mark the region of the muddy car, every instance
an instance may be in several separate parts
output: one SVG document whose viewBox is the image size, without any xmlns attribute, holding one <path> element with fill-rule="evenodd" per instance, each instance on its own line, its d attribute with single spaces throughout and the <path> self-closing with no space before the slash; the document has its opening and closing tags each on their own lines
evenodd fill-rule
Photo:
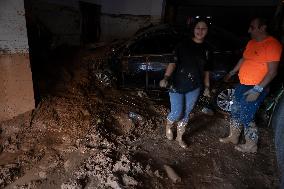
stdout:
<svg viewBox="0 0 284 189">
<path fill-rule="evenodd" d="M 111 51 L 108 56 L 109 60 L 108 68 L 106 70 L 110 69 L 118 78 L 120 87 L 124 87 L 143 88 L 147 90 L 160 88 L 157 84 L 162 77 L 168 63 L 173 62 L 173 56 L 172 52 L 178 43 L 186 38 L 190 37 L 189 31 L 185 28 L 172 27 L 168 25 L 161 25 L 157 26 L 153 26 L 138 32 L 134 36 L 128 40 L 115 45 L 111 49 Z M 240 58 L 242 46 L 239 39 L 234 34 L 212 25 L 207 40 L 208 44 L 211 46 L 214 56 L 213 62 L 214 66 L 214 69 L 211 75 L 214 80 L 218 80 L 233 67 L 237 60 Z"/>
<path fill-rule="evenodd" d="M 163 77 L 166 68 L 169 63 L 174 61 L 172 52 L 178 43 L 186 38 L 190 37 L 188 29 L 182 28 L 172 27 L 168 25 L 161 25 L 157 26 L 151 27 L 138 32 L 130 39 L 113 47 L 109 56 L 107 67 L 104 71 L 97 73 L 97 78 L 103 83 L 108 86 L 115 84 L 122 88 L 141 89 L 148 91 L 159 91 L 163 90 L 159 86 L 159 82 Z M 213 52 L 213 69 L 211 73 L 211 78 L 214 84 L 222 81 L 221 80 L 225 75 L 237 62 L 241 56 L 242 44 L 240 44 L 240 40 L 233 34 L 216 26 L 212 25 L 208 34 L 207 41 Z M 227 94 L 225 90 L 219 100 L 220 110 L 229 111 L 226 103 L 230 103 L 228 99 L 232 93 Z M 225 88 L 219 84 L 215 87 Z M 220 92 L 219 88 L 215 91 Z"/>
<path fill-rule="evenodd" d="M 123 88 L 130 88 L 150 90 L 160 90 L 159 86 L 159 82 L 162 78 L 166 68 L 169 63 L 174 61 L 172 53 L 175 47 L 183 38 L 188 37 L 188 32 L 184 31 L 180 29 L 171 27 L 167 25 L 161 25 L 159 26 L 151 27 L 138 32 L 136 34 L 134 37 L 118 46 L 112 48 L 113 53 L 109 62 L 111 69 L 118 79 L 118 85 Z"/>
</svg>

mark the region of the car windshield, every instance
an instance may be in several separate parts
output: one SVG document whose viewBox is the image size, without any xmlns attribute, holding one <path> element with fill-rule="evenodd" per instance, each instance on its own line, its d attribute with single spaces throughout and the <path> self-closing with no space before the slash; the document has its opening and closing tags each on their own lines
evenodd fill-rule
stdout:
<svg viewBox="0 0 284 189">
<path fill-rule="evenodd" d="M 212 46 L 213 50 L 225 51 L 232 50 L 238 50 L 242 48 L 242 42 L 237 36 L 230 32 L 225 30 L 225 29 L 212 25 L 210 28 L 210 31 L 207 37 L 207 42 Z"/>
<path fill-rule="evenodd" d="M 164 33 L 159 33 L 161 34 L 146 35 L 142 38 L 136 41 L 136 42 L 129 46 L 129 50 L 131 55 L 151 54 L 165 54 L 172 53 L 178 41 L 178 37 L 173 35 Z"/>
</svg>

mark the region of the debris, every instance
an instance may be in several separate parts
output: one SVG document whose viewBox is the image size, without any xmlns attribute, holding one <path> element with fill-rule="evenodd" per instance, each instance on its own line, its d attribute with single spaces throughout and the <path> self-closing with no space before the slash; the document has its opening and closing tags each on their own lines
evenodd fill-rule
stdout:
<svg viewBox="0 0 284 189">
<path fill-rule="evenodd" d="M 98 124 L 102 123 L 102 120 L 99 118 L 98 118 L 96 123 Z"/>
<path fill-rule="evenodd" d="M 141 98 L 147 97 L 147 94 L 143 91 L 139 91 L 138 90 L 137 95 Z"/>
<path fill-rule="evenodd" d="M 80 111 L 82 112 L 82 114 L 86 117 L 90 116 L 90 112 L 88 110 L 84 109 Z"/>
<path fill-rule="evenodd" d="M 122 178 L 124 185 L 129 186 L 137 186 L 138 184 L 138 183 L 134 178 L 129 176 L 125 174 L 122 176 Z"/>
<path fill-rule="evenodd" d="M 129 118 L 133 119 L 135 121 L 143 121 L 143 117 L 140 115 L 134 112 L 129 112 L 128 117 L 129 115 Z"/>
<path fill-rule="evenodd" d="M 201 111 L 205 114 L 212 116 L 214 115 L 214 113 L 212 109 L 205 107 L 204 108 L 203 107 Z"/>
<path fill-rule="evenodd" d="M 47 177 L 47 173 L 43 171 L 40 171 L 38 174 L 41 179 L 46 179 Z"/>
<path fill-rule="evenodd" d="M 164 164 L 164 168 L 168 176 L 173 182 L 174 183 L 181 182 L 181 179 L 173 169 L 174 168 L 169 167 L 171 166 L 165 165 Z"/>
<path fill-rule="evenodd" d="M 154 173 L 155 176 L 159 178 L 162 178 L 163 180 L 163 175 L 162 177 L 159 171 L 160 170 L 156 170 Z"/>
</svg>

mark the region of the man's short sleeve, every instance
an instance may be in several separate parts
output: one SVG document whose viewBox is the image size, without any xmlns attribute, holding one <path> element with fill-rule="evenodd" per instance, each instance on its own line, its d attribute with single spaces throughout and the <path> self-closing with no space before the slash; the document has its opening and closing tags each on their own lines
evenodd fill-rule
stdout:
<svg viewBox="0 0 284 189">
<path fill-rule="evenodd" d="M 271 40 L 267 47 L 266 52 L 266 60 L 267 62 L 280 61 L 282 50 L 282 45 L 275 39 L 273 40 Z"/>
</svg>

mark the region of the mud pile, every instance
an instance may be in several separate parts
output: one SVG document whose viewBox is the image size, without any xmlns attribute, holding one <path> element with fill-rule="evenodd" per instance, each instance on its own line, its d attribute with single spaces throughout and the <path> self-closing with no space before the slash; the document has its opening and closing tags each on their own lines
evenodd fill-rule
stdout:
<svg viewBox="0 0 284 189">
<path fill-rule="evenodd" d="M 154 132 L 154 126 L 161 125 L 162 119 L 157 109 L 161 109 L 165 115 L 167 108 L 159 107 L 140 97 L 137 92 L 125 91 L 121 92 L 111 88 L 104 88 L 97 84 L 92 75 L 95 70 L 89 54 L 78 58 L 73 61 L 80 61 L 80 67 L 74 64 L 71 72 L 63 69 L 61 79 L 53 89 L 52 94 L 45 96 L 34 111 L 29 112 L 14 119 L 1 123 L 1 145 L 2 149 L 1 158 L 0 187 L 17 188 L 55 188 L 59 187 L 64 188 L 118 188 L 143 186 L 140 178 L 154 175 L 150 165 L 142 165 L 133 158 L 130 152 L 131 148 L 127 143 L 136 139 L 143 134 Z"/>
<path fill-rule="evenodd" d="M 66 53 L 67 59 L 55 59 L 44 70 L 45 74 L 39 74 L 40 91 L 43 96 L 36 109 L 10 120 L 0 123 L 0 188 L 19 188 L 23 189 L 54 188 L 70 189 L 93 188 L 164 188 L 277 188 L 279 184 L 273 140 L 271 130 L 267 128 L 260 128 L 260 135 L 259 150 L 257 154 L 243 154 L 235 151 L 232 145 L 226 145 L 218 143 L 218 138 L 227 135 L 228 121 L 225 117 L 217 114 L 212 116 L 194 113 L 189 124 L 184 139 L 190 148 L 181 150 L 176 141 L 165 140 L 163 124 L 169 109 L 164 104 L 149 99 L 145 92 L 137 90 L 116 90 L 115 88 L 103 86 L 94 76 L 96 72 L 102 65 L 101 56 L 87 51 L 80 50 L 76 53 Z M 164 165 L 168 165 L 174 169 L 181 178 L 181 182 L 175 183 L 168 178 L 164 169 Z"/>
</svg>

